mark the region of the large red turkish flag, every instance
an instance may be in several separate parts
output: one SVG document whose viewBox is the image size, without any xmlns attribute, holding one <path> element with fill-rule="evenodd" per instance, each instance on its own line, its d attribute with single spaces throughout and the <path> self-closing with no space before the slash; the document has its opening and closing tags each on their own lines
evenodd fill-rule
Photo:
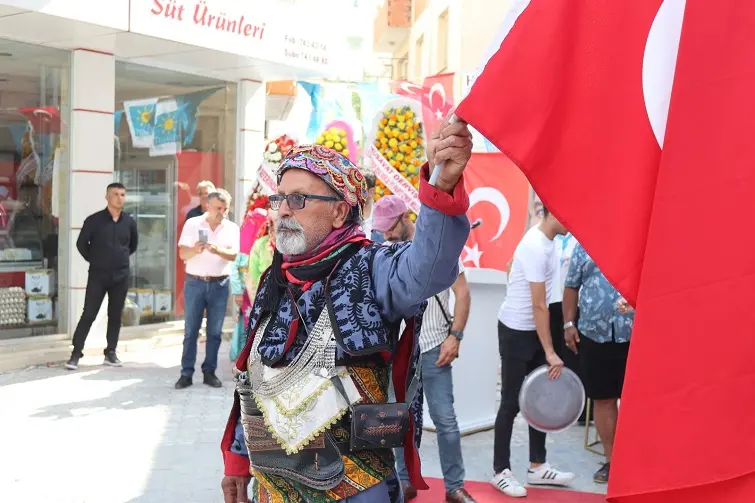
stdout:
<svg viewBox="0 0 755 503">
<path fill-rule="evenodd" d="M 726 2 L 688 1 L 685 9 L 668 121 L 656 188 L 637 306 L 638 313 L 618 429 L 609 500 L 621 503 L 722 503 L 755 501 L 755 409 L 753 393 L 755 378 L 755 233 L 749 228 L 755 188 L 755 4 L 750 0 L 730 0 Z"/>
<path fill-rule="evenodd" d="M 524 6 L 501 46 L 457 112 L 511 158 L 524 171 L 543 200 L 585 246 L 607 276 L 638 307 L 609 486 L 609 500 L 621 503 L 657 503 L 750 502 L 755 494 L 755 434 L 755 408 L 750 397 L 755 374 L 755 315 L 752 279 L 755 274 L 755 238 L 747 226 L 755 184 L 755 92 L 755 4 L 749 0 L 724 2 L 686 2 L 678 56 L 657 60 L 653 41 L 682 1 L 619 2 L 611 0 L 519 0 L 514 8 Z M 647 114 L 659 100 L 651 75 L 656 69 L 671 76 L 674 84 L 668 121 Z"/>
<path fill-rule="evenodd" d="M 636 298 L 650 216 L 660 150 L 649 123 L 643 100 L 642 75 L 643 57 L 647 35 L 661 0 L 634 2 L 603 0 L 532 0 L 515 2 L 514 7 L 526 5 L 495 55 L 491 59 L 456 112 L 507 155 L 525 173 L 543 201 L 600 263 L 603 272 L 632 303 Z"/>
<path fill-rule="evenodd" d="M 472 230 L 462 255 L 463 264 L 467 267 L 486 268 L 505 271 L 516 247 L 524 234 L 527 218 L 529 191 L 529 184 L 526 178 L 521 172 L 505 155 L 498 153 L 474 153 L 465 171 L 465 185 L 469 194 L 470 206 L 467 214 L 472 223 L 479 219 L 483 224 Z"/>
</svg>

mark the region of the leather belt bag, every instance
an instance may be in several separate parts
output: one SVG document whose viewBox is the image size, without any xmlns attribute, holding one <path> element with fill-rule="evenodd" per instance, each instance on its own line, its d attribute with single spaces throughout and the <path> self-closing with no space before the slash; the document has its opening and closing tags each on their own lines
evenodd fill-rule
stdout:
<svg viewBox="0 0 755 503">
<path fill-rule="evenodd" d="M 241 418 L 250 464 L 253 469 L 264 474 L 281 476 L 295 481 L 317 490 L 327 490 L 336 487 L 344 478 L 345 468 L 342 456 L 346 450 L 346 444 L 338 445 L 327 431 L 312 439 L 300 452 L 288 455 L 269 431 L 255 401 L 249 385 L 242 378 L 237 381 L 237 390 L 240 398 Z"/>
<path fill-rule="evenodd" d="M 351 415 L 350 444 L 351 451 L 366 450 L 372 450 L 403 447 L 404 437 L 409 428 L 410 401 L 415 397 L 420 381 L 420 367 L 418 367 L 407 391 L 407 402 L 400 403 L 359 404 L 350 406 Z M 345 391 L 339 379 L 334 378 L 332 381 L 341 394 L 346 397 Z"/>
</svg>

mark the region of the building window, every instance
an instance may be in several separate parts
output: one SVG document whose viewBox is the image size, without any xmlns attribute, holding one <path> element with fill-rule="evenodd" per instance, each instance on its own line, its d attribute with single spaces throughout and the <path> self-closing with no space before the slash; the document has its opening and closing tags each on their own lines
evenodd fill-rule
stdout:
<svg viewBox="0 0 755 503">
<path fill-rule="evenodd" d="M 417 40 L 415 44 L 415 78 L 420 79 L 424 76 L 424 68 L 423 61 L 424 57 L 423 50 L 424 40 L 424 36 L 420 36 Z"/>
<path fill-rule="evenodd" d="M 65 330 L 65 314 L 62 318 L 57 314 L 67 312 L 59 307 L 58 284 L 65 284 L 66 260 L 57 259 L 67 257 L 68 235 L 67 205 L 68 169 L 69 79 L 70 53 L 67 51 L 2 40 L 0 92 L 0 279 L 0 339 L 57 333 Z"/>
<path fill-rule="evenodd" d="M 123 324 L 154 323 L 183 318 L 184 313 L 183 286 L 185 275 L 184 263 L 177 257 L 177 242 L 189 211 L 198 206 L 197 183 L 206 180 L 235 194 L 236 86 L 227 82 L 121 62 L 116 64 L 115 94 L 116 126 L 115 179 L 127 187 L 126 211 L 136 219 L 139 233 L 139 246 L 132 258 L 130 288 Z M 129 113 L 134 107 L 154 110 L 153 132 L 141 134 Z"/>
<path fill-rule="evenodd" d="M 437 73 L 444 73 L 448 68 L 449 30 L 449 21 L 448 8 L 438 17 L 437 34 L 437 59 L 436 63 L 437 69 Z"/>
</svg>

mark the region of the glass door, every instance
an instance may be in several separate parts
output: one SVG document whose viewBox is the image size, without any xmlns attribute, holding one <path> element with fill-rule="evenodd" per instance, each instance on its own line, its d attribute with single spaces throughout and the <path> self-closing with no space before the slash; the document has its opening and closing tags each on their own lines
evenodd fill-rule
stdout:
<svg viewBox="0 0 755 503">
<path fill-rule="evenodd" d="M 172 319 L 173 291 L 174 282 L 176 229 L 175 214 L 175 183 L 176 162 L 174 156 L 151 157 L 147 151 L 135 149 L 125 153 L 116 172 L 116 180 L 126 186 L 127 194 L 124 210 L 135 218 L 139 235 L 138 249 L 131 259 L 130 298 L 141 308 L 141 323 Z M 166 296 L 170 298 L 169 306 Z"/>
</svg>

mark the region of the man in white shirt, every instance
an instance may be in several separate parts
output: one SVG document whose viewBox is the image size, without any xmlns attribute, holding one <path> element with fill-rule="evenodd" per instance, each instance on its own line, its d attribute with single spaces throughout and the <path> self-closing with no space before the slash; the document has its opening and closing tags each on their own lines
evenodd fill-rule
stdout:
<svg viewBox="0 0 755 503">
<path fill-rule="evenodd" d="M 550 327 L 549 301 L 555 284 L 554 242 L 555 236 L 567 234 L 566 228 L 544 207 L 541 223 L 529 230 L 516 248 L 509 278 L 506 298 L 499 311 L 499 350 L 502 362 L 502 379 L 501 404 L 496 418 L 494 444 L 494 467 L 495 475 L 491 483 L 506 495 L 514 497 L 523 497 L 527 494 L 526 490 L 516 479 L 510 469 L 510 445 L 514 420 L 519 410 L 518 395 L 527 374 L 542 365 L 549 365 L 549 378 L 558 379 L 564 364 L 554 348 Z M 546 463 L 545 434 L 529 427 L 530 466 L 526 480 L 532 485 L 567 485 L 575 478 L 574 474 L 557 470 Z"/>
<path fill-rule="evenodd" d="M 221 387 L 222 383 L 215 374 L 223 324 L 228 302 L 231 267 L 237 255 L 240 243 L 240 231 L 238 225 L 226 218 L 231 199 L 227 192 L 219 190 L 211 193 L 208 198 L 208 210 L 203 215 L 191 218 L 185 222 L 179 242 L 179 256 L 186 264 L 186 278 L 184 286 L 185 320 L 185 332 L 183 348 L 181 376 L 175 385 L 176 389 L 185 389 L 193 384 L 192 378 L 197 354 L 197 341 L 204 311 L 207 313 L 206 336 L 207 334 L 206 354 L 202 369 L 204 376 L 204 384 L 214 387 Z"/>
<path fill-rule="evenodd" d="M 421 364 L 423 391 L 433 423 L 437 431 L 437 440 L 446 493 L 446 503 L 474 503 L 475 501 L 464 487 L 465 470 L 462 455 L 459 429 L 454 407 L 452 363 L 458 357 L 460 344 L 469 314 L 471 298 L 463 267 L 460 261 L 459 266 L 459 276 L 450 288 L 429 299 L 423 318 L 420 335 Z M 373 229 L 381 233 L 388 242 L 411 241 L 415 234 L 415 225 L 403 200 L 396 195 L 383 197 L 374 204 Z M 396 449 L 397 471 L 401 482 L 405 500 L 410 500 L 417 496 L 417 491 L 409 482 L 409 474 L 404 462 L 403 449 Z M 454 294 L 454 310 L 451 314 L 449 303 L 451 290 Z"/>
</svg>

